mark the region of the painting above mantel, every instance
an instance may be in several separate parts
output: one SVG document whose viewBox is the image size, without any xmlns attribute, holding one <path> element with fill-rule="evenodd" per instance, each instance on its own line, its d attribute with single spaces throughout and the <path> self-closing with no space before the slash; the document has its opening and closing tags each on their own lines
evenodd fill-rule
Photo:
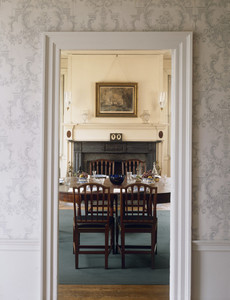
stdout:
<svg viewBox="0 0 230 300">
<path fill-rule="evenodd" d="M 96 82 L 96 117 L 137 117 L 137 83 L 123 82 L 117 83 L 119 82 Z"/>
</svg>

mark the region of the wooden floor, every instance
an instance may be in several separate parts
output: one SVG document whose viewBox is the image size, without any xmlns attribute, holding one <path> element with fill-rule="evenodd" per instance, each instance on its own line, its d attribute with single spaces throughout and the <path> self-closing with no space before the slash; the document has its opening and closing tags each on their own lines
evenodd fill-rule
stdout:
<svg viewBox="0 0 230 300">
<path fill-rule="evenodd" d="M 58 285 L 58 300 L 93 300 L 136 300 L 134 299 L 143 300 L 169 300 L 169 285 Z"/>
</svg>

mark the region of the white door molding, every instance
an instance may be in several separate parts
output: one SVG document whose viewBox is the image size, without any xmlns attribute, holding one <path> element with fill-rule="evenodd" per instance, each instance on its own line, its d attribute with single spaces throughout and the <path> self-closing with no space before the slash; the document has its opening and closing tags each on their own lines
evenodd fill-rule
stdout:
<svg viewBox="0 0 230 300">
<path fill-rule="evenodd" d="M 43 110 L 43 125 L 42 196 L 42 257 L 41 280 L 41 300 L 57 299 L 58 257 L 58 163 L 59 93 L 60 71 L 60 50 L 154 50 L 171 49 L 172 53 L 172 138 L 172 151 L 171 174 L 172 178 L 171 213 L 170 227 L 171 231 L 170 254 L 170 300 L 189 300 L 191 293 L 191 173 L 192 149 L 191 145 L 192 137 L 192 32 L 56 32 L 44 33 L 44 45 Z"/>
</svg>

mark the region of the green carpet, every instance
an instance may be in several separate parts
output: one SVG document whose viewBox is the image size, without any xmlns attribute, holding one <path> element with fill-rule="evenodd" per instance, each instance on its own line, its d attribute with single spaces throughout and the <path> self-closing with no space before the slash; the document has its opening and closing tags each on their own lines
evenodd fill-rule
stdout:
<svg viewBox="0 0 230 300">
<path fill-rule="evenodd" d="M 121 258 L 120 254 L 114 254 L 110 253 L 109 258 L 109 269 L 104 269 L 104 255 L 85 255 L 83 254 L 79 256 L 79 269 L 75 269 L 74 264 L 74 258 L 72 244 L 72 230 L 73 210 L 59 210 L 59 284 L 86 284 L 106 284 L 110 285 L 131 284 L 137 285 L 152 284 L 169 284 L 169 257 L 170 235 L 170 211 L 158 211 L 158 252 L 155 258 L 155 269 L 150 269 L 150 255 L 130 254 L 126 256 L 126 269 L 121 269 Z M 150 238 L 150 234 L 127 234 L 127 238 L 126 241 L 140 241 L 148 244 Z M 89 243 L 95 239 L 95 236 L 103 242 L 104 236 L 99 234 L 88 234 L 81 234 L 81 238 L 82 244 L 85 240 Z"/>
</svg>

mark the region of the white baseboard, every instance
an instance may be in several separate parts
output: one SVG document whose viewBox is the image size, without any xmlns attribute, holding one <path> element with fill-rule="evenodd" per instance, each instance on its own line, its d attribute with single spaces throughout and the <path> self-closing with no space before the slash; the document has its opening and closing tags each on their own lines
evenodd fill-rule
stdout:
<svg viewBox="0 0 230 300">
<path fill-rule="evenodd" d="M 229 282 L 230 272 L 230 241 L 225 240 L 215 241 L 207 241 L 193 241 L 192 244 L 193 255 L 192 256 L 192 300 L 230 300 L 230 286 Z"/>
</svg>

